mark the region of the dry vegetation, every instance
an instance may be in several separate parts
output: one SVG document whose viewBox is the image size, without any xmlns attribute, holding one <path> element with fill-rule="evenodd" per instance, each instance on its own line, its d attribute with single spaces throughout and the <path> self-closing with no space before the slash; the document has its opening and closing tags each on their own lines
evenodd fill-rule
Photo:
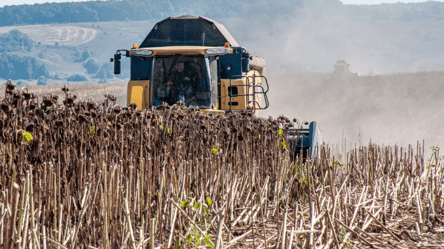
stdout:
<svg viewBox="0 0 444 249">
<path fill-rule="evenodd" d="M 0 169 L 1 173 L 0 198 L 0 244 L 2 248 L 168 248 L 214 247 L 219 248 L 303 248 L 307 247 L 332 248 L 440 248 L 444 247 L 443 198 L 444 164 L 438 148 L 434 148 L 430 159 L 424 158 L 424 148 L 419 143 L 416 148 L 380 147 L 372 145 L 351 150 L 343 162 L 335 161 L 327 147 L 321 147 L 319 157 L 307 161 L 293 160 L 286 136 L 294 123 L 282 116 L 275 120 L 258 118 L 246 111 L 237 114 L 211 116 L 190 109 L 183 113 L 178 104 L 172 107 L 162 106 L 162 110 L 137 111 L 134 106 L 125 109 L 113 104 L 115 97 L 107 95 L 108 100 L 100 103 L 76 100 L 65 87 L 62 99 L 51 96 L 41 97 L 39 102 L 27 91 L 14 90 L 10 84 L 0 107 Z"/>
<path fill-rule="evenodd" d="M 71 94 L 76 96 L 78 100 L 82 100 L 86 101 L 91 100 L 95 101 L 104 100 L 103 95 L 108 94 L 114 95 L 118 98 L 117 103 L 122 105 L 126 104 L 126 100 L 127 82 L 124 83 L 116 83 L 94 84 L 68 84 L 69 89 Z M 17 86 L 17 89 L 24 91 L 28 90 L 28 91 L 33 93 L 40 101 L 45 96 L 50 94 L 58 96 L 60 100 L 66 95 L 60 90 L 61 86 L 59 85 L 47 85 L 45 86 L 33 85 L 31 86 Z M 5 86 L 0 86 L 0 99 L 3 99 L 5 96 Z"/>
</svg>

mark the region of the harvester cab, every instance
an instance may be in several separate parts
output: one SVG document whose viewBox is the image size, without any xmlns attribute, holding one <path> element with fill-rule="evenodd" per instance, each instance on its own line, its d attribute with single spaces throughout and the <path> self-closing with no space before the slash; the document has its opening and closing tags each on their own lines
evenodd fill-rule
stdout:
<svg viewBox="0 0 444 249">
<path fill-rule="evenodd" d="M 114 74 L 120 74 L 122 55 L 131 58 L 130 75 L 127 91 L 127 105 L 134 103 L 140 110 L 153 108 L 158 108 L 164 103 L 172 105 L 180 101 L 184 110 L 192 106 L 197 107 L 203 112 L 213 114 L 234 112 L 249 109 L 257 115 L 258 111 L 270 107 L 267 95 L 269 88 L 268 82 L 265 76 L 265 60 L 252 55 L 243 47 L 239 45 L 222 24 L 204 17 L 187 15 L 178 17 L 171 17 L 157 23 L 140 45 L 134 44 L 131 50 L 118 50 L 111 60 L 114 64 Z M 290 136 L 290 145 L 310 147 L 301 139 L 307 135 L 302 130 L 294 136 Z"/>
</svg>

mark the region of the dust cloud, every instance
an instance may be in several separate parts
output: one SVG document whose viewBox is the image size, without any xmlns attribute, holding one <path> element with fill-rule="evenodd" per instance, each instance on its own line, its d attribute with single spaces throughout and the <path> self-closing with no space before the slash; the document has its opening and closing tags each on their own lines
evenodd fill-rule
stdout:
<svg viewBox="0 0 444 249">
<path fill-rule="evenodd" d="M 269 99 L 271 108 L 261 112 L 262 117 L 283 115 L 303 121 L 317 121 L 320 125 L 324 141 L 331 144 L 341 144 L 346 138 L 347 146 L 364 145 L 371 141 L 383 145 L 396 144 L 405 146 L 425 140 L 426 146 L 437 145 L 444 146 L 443 126 L 444 116 L 442 95 L 444 91 L 444 52 L 440 47 L 444 39 L 443 21 L 431 20 L 421 20 L 405 22 L 389 20 L 376 20 L 370 21 L 350 19 L 341 15 L 313 17 L 309 11 L 301 11 L 290 19 L 277 16 L 272 19 L 268 18 L 245 21 L 240 19 L 217 20 L 224 24 L 241 45 L 246 47 L 250 52 L 265 59 L 267 63 L 267 75 L 270 85 Z M 338 60 L 346 60 L 350 65 L 351 74 L 333 74 L 333 65 Z"/>
</svg>

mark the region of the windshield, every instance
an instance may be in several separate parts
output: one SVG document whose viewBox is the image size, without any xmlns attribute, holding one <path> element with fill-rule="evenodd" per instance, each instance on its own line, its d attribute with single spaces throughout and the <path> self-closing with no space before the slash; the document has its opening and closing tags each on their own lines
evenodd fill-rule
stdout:
<svg viewBox="0 0 444 249">
<path fill-rule="evenodd" d="M 165 102 L 170 105 L 176 104 L 179 100 L 185 103 L 184 107 L 197 106 L 204 108 L 211 108 L 211 96 L 209 74 L 206 61 L 208 59 L 203 56 L 189 56 L 175 55 L 177 56 L 160 57 L 156 57 L 154 61 L 152 92 L 152 106 L 158 106 Z"/>
</svg>

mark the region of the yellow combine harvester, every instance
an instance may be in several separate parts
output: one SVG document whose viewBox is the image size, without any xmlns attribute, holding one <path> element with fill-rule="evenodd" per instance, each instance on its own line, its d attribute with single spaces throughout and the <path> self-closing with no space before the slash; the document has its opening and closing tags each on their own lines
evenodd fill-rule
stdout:
<svg viewBox="0 0 444 249">
<path fill-rule="evenodd" d="M 171 17 L 157 23 L 139 47 L 135 44 L 131 50 L 118 50 L 113 59 L 115 75 L 120 73 L 120 60 L 123 52 L 126 57 L 131 57 L 131 77 L 128 85 L 127 104 L 135 103 L 139 110 L 157 107 L 163 103 L 172 105 L 181 100 L 184 104 L 183 108 L 198 106 L 204 113 L 222 113 L 241 110 L 250 107 L 255 111 L 269 107 L 266 93 L 268 92 L 268 83 L 264 75 L 265 69 L 265 61 L 248 53 L 245 48 L 239 46 L 223 25 L 212 20 L 198 16 L 183 16 L 175 18 Z"/>
<path fill-rule="evenodd" d="M 268 82 L 264 75 L 265 71 L 265 61 L 258 57 L 253 56 L 243 47 L 239 45 L 222 24 L 204 17 L 187 15 L 178 17 L 171 17 L 157 23 L 140 45 L 134 44 L 131 50 L 118 50 L 111 60 L 114 64 L 114 74 L 120 74 L 122 54 L 131 58 L 131 76 L 128 84 L 127 99 L 127 104 L 136 104 L 139 110 L 156 108 L 165 103 L 172 105 L 181 101 L 183 110 L 192 106 L 197 107 L 203 112 L 213 114 L 234 112 L 249 109 L 257 115 L 259 110 L 268 108 L 269 104 L 267 94 L 269 87 Z M 296 146 L 296 151 L 304 151 L 310 149 L 313 157 L 314 147 L 320 142 L 320 134 L 315 121 L 306 129 L 295 129 L 290 132 L 289 142 L 292 147 Z"/>
</svg>

